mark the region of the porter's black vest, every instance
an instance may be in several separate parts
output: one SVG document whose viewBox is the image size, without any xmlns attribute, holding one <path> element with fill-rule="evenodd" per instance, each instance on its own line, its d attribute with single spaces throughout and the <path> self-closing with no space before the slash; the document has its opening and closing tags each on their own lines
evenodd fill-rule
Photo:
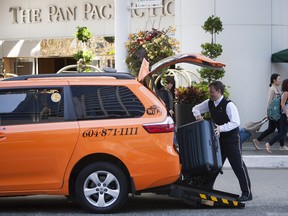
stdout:
<svg viewBox="0 0 288 216">
<path fill-rule="evenodd" d="M 229 101 L 224 98 L 223 98 L 216 108 L 212 100 L 209 100 L 209 103 L 208 101 L 209 110 L 211 117 L 215 124 L 220 125 L 222 125 L 230 121 L 226 112 L 226 108 L 228 103 L 232 101 L 229 100 Z M 221 132 L 221 133 L 220 137 L 224 138 L 229 136 L 238 135 L 239 131 L 239 127 L 227 132 Z"/>
</svg>

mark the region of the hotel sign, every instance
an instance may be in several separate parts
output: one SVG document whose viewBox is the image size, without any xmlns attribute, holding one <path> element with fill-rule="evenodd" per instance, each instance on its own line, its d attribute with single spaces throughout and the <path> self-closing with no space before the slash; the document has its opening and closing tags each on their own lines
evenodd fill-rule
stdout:
<svg viewBox="0 0 288 216">
<path fill-rule="evenodd" d="M 108 3 L 96 4 L 86 2 L 79 6 L 58 6 L 55 4 L 51 4 L 44 8 L 26 8 L 19 6 L 11 6 L 9 9 L 10 18 L 13 24 L 22 24 L 41 23 L 45 21 L 50 22 L 64 22 L 75 21 L 80 18 L 82 21 L 105 20 L 112 19 L 114 16 L 114 5 Z M 139 4 L 143 5 L 163 3 L 163 7 L 157 15 L 155 9 L 151 9 L 148 13 L 153 16 L 174 16 L 171 5 L 174 4 L 174 0 L 142 0 L 138 0 Z M 131 11 L 131 17 L 140 17 L 144 16 L 144 12 L 138 13 L 137 8 Z"/>
<path fill-rule="evenodd" d="M 115 0 L 71 0 L 59 1 L 43 0 L 39 1 L 31 0 L 1 0 L 0 15 L 0 23 L 1 29 L 5 29 L 5 31 L 0 31 L 0 40 L 15 40 L 28 38 L 29 40 L 47 38 L 72 37 L 75 33 L 76 26 L 87 26 L 91 31 L 94 36 L 106 35 L 110 36 L 115 34 Z M 129 0 L 131 7 L 127 7 L 127 13 L 131 15 L 130 24 L 130 32 L 133 33 L 145 29 L 156 28 L 163 29 L 175 25 L 175 0 L 161 0 L 162 7 L 136 7 L 136 0 Z"/>
<path fill-rule="evenodd" d="M 19 7 L 9 7 L 9 11 L 12 17 L 12 24 L 35 23 L 40 23 L 45 19 L 42 15 L 44 9 L 40 8 L 34 8 L 30 9 Z M 46 19 L 48 22 L 71 21 L 76 20 L 80 9 L 76 6 L 71 6 L 59 7 L 56 5 L 48 5 L 45 12 L 47 15 Z M 108 19 L 112 18 L 112 5 L 110 4 L 101 5 L 101 6 L 90 4 L 92 3 L 85 3 L 81 9 L 81 13 L 84 21 L 90 19 L 94 20 L 99 19 Z"/>
</svg>

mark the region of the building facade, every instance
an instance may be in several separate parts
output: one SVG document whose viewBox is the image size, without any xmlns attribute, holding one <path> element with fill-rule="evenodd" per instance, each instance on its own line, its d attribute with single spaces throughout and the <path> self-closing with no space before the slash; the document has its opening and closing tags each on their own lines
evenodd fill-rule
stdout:
<svg viewBox="0 0 288 216">
<path fill-rule="evenodd" d="M 234 0 L 227 1 L 223 0 L 208 0 L 204 1 L 194 0 L 163 0 L 163 8 L 143 9 L 128 9 L 131 17 L 131 23 L 127 23 L 130 27 L 131 33 L 152 28 L 165 28 L 171 25 L 176 27 L 176 36 L 180 43 L 182 53 L 191 52 L 201 52 L 201 43 L 210 42 L 210 35 L 204 32 L 201 26 L 210 15 L 220 16 L 224 29 L 217 37 L 217 42 L 223 45 L 223 53 L 218 60 L 226 63 L 225 76 L 222 81 L 229 87 L 230 96 L 239 109 L 242 125 L 250 121 L 258 121 L 264 117 L 267 103 L 267 91 L 269 87 L 269 81 L 271 73 L 279 73 L 283 79 L 288 78 L 288 64 L 282 63 L 271 63 L 271 54 L 288 47 L 288 0 L 244 0 L 240 1 Z M 68 48 L 74 47 L 73 37 L 77 26 L 87 26 L 92 32 L 94 36 L 114 36 L 114 10 L 114 0 L 103 0 L 77 1 L 67 0 L 63 1 L 49 0 L 15 0 L 11 1 L 3 0 L 0 4 L 0 25 L 2 29 L 0 33 L 0 58 L 2 62 L 1 68 L 11 68 L 19 74 L 28 67 L 34 74 L 47 64 L 68 64 L 71 59 L 71 52 Z M 44 54 L 40 44 L 46 40 L 50 40 L 49 48 L 49 52 Z M 61 54 L 57 53 L 63 46 L 64 41 L 68 44 L 67 53 Z M 29 62 L 24 64 L 17 65 L 17 62 Z M 196 67 L 186 66 L 196 71 Z M 136 1 L 131 0 L 132 8 Z M 38 63 L 41 61 L 48 61 L 44 64 Z"/>
<path fill-rule="evenodd" d="M 208 0 L 204 1 L 190 0 L 183 0 L 175 2 L 175 22 L 177 29 L 176 33 L 180 41 L 182 52 L 188 52 L 192 50 L 199 53 L 201 50 L 200 44 L 211 41 L 210 35 L 204 32 L 201 27 L 207 18 L 212 15 L 220 17 L 223 24 L 224 30 L 217 35 L 217 43 L 223 44 L 223 52 L 219 60 L 226 64 L 224 82 L 229 89 L 231 100 L 235 102 L 239 110 L 242 125 L 248 122 L 261 120 L 266 115 L 267 99 L 267 95 L 271 73 L 279 73 L 284 80 L 288 78 L 288 63 L 271 63 L 271 54 L 288 48 L 288 15 L 286 12 L 288 8 L 288 0 L 231 0 L 227 1 L 223 0 Z"/>
<path fill-rule="evenodd" d="M 115 7 L 114 0 L 94 0 L 86 1 L 82 0 L 76 1 L 69 0 L 63 1 L 58 1 L 44 0 L 40 1 L 32 0 L 20 0 L 8 1 L 4 0 L 0 2 L 0 27 L 6 30 L 0 31 L 0 53 L 1 65 L 0 72 L 4 70 L 7 73 L 22 75 L 26 73 L 51 73 L 68 64 L 76 64 L 72 56 L 79 47 L 74 37 L 77 27 L 87 26 L 93 35 L 91 47 L 97 53 L 93 63 L 100 67 L 105 66 L 114 66 L 114 57 L 113 52 L 114 46 L 102 38 L 114 36 L 115 24 Z M 174 26 L 175 5 L 173 0 L 163 0 L 163 7 L 159 8 L 143 9 L 135 9 L 135 2 L 131 0 L 131 6 L 123 13 L 128 13 L 131 17 L 131 23 L 124 24 L 129 26 L 132 32 L 154 28 L 165 28 L 171 25 Z"/>
</svg>

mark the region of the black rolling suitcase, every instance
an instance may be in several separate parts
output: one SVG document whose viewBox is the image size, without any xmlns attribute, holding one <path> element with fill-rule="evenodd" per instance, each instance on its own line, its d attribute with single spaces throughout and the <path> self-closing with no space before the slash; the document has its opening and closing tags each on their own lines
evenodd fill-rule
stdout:
<svg viewBox="0 0 288 216">
<path fill-rule="evenodd" d="M 213 122 L 206 120 L 193 122 L 182 126 L 177 130 L 177 139 L 179 146 L 180 161 L 182 166 L 182 173 L 190 176 L 194 176 L 201 175 L 221 170 L 222 166 L 222 160 L 220 147 L 219 140 L 214 131 L 215 128 Z"/>
</svg>

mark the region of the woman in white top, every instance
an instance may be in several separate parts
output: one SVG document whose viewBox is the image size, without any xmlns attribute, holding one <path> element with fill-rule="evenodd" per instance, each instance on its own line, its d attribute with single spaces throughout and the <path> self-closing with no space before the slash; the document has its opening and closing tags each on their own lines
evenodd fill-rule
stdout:
<svg viewBox="0 0 288 216">
<path fill-rule="evenodd" d="M 280 96 L 280 92 L 278 89 L 281 83 L 281 79 L 280 75 L 275 73 L 276 74 L 272 74 L 270 78 L 270 87 L 268 91 L 268 98 L 267 109 L 275 96 Z M 279 132 L 279 120 L 277 121 L 269 119 L 268 126 L 268 128 L 259 135 L 257 139 L 253 139 L 253 143 L 255 148 L 258 150 L 260 149 L 259 146 L 259 142 L 260 142 L 266 137 L 272 133 L 277 129 Z M 280 150 L 285 151 L 283 150 L 288 150 L 288 148 L 284 145 L 285 141 L 285 138 L 281 139 L 279 139 L 280 146 Z"/>
<path fill-rule="evenodd" d="M 281 116 L 279 120 L 277 121 L 279 126 L 278 130 L 278 134 L 276 135 L 265 145 L 267 152 L 272 153 L 271 148 L 274 143 L 281 140 L 284 140 L 287 134 L 287 126 L 288 110 L 288 106 L 287 102 L 288 98 L 288 79 L 284 79 L 282 83 L 282 89 L 281 87 L 282 92 L 281 99 Z M 282 146 L 280 146 L 280 150 L 288 150 L 288 147 L 284 145 Z"/>
</svg>

